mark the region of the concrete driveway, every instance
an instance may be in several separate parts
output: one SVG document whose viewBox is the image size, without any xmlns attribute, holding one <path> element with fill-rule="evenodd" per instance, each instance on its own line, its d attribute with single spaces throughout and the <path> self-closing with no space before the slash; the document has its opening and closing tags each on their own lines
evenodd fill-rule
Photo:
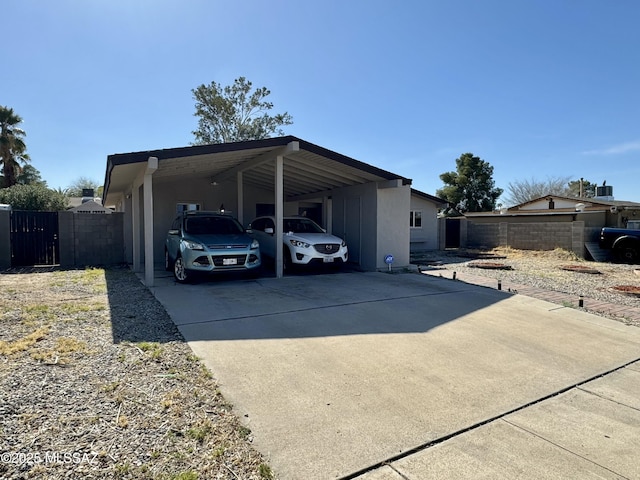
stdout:
<svg viewBox="0 0 640 480">
<path fill-rule="evenodd" d="M 168 276 L 159 276 L 152 291 L 169 313 L 196 355 L 200 356 L 219 381 L 220 389 L 252 431 L 254 444 L 265 456 L 281 479 L 367 478 L 372 479 L 467 478 L 515 478 L 514 472 L 520 471 L 520 478 L 536 478 L 542 465 L 558 479 L 567 471 L 580 472 L 579 478 L 640 478 L 635 453 L 620 459 L 626 447 L 637 453 L 640 434 L 639 382 L 640 364 L 629 365 L 640 358 L 640 330 L 623 324 L 523 296 L 417 274 L 343 273 L 336 274 L 234 281 L 211 279 L 196 285 L 178 285 Z M 572 437 L 568 425 L 588 423 L 588 441 Z M 616 397 L 602 414 L 597 400 Z M 570 448 L 587 444 L 592 448 L 585 453 Z M 618 368 L 604 380 L 587 381 Z M 545 439 L 553 432 L 567 441 Z"/>
</svg>

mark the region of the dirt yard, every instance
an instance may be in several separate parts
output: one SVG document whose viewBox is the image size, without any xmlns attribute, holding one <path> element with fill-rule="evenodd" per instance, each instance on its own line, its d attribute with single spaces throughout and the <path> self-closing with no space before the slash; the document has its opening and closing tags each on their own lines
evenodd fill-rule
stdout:
<svg viewBox="0 0 640 480">
<path fill-rule="evenodd" d="M 251 433 L 231 412 L 231 408 L 217 390 L 216 380 L 192 353 L 162 307 L 130 271 L 123 269 L 109 270 L 90 269 L 1 274 L 0 282 L 0 479 L 59 479 L 76 478 L 188 480 L 199 479 L 268 479 L 275 478 L 265 459 L 251 447 Z"/>
</svg>

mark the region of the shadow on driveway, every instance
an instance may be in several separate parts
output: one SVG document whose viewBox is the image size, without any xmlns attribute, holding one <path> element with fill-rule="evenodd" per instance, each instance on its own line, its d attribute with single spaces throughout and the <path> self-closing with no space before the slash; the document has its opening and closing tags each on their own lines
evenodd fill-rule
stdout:
<svg viewBox="0 0 640 480">
<path fill-rule="evenodd" d="M 227 340 L 316 337 L 424 332 L 508 298 L 510 294 L 451 281 L 444 281 L 416 274 L 352 273 L 325 275 L 310 274 L 252 280 L 215 278 L 192 285 L 177 284 L 170 276 L 156 276 L 156 286 L 151 289 L 181 331 L 191 340 Z"/>
</svg>

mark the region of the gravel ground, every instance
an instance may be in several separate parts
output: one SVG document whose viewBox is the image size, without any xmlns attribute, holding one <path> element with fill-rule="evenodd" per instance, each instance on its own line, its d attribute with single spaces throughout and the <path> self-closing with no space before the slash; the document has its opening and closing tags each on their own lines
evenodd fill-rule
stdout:
<svg viewBox="0 0 640 480">
<path fill-rule="evenodd" d="M 412 263 L 420 265 L 424 268 L 438 268 L 487 277 L 501 279 L 505 287 L 510 283 L 516 283 L 578 296 L 582 295 L 598 300 L 640 308 L 640 296 L 615 292 L 612 287 L 623 285 L 640 289 L 640 265 L 632 265 L 587 261 L 577 258 L 573 253 L 559 249 L 551 251 L 523 251 L 505 248 L 498 248 L 489 251 L 455 250 L 419 253 L 412 256 Z M 477 268 L 485 264 L 500 264 L 511 268 L 510 270 Z M 593 272 L 588 273 L 564 270 L 563 267 L 575 267 Z"/>
<path fill-rule="evenodd" d="M 204 479 L 266 479 L 275 478 L 264 458 L 251 446 L 251 432 L 232 414 L 230 405 L 222 398 L 212 375 L 193 354 L 160 304 L 127 268 L 47 271 L 4 272 L 0 277 L 0 479 L 66 478 L 187 480 Z M 441 268 L 502 279 L 505 285 L 510 282 L 585 296 L 640 308 L 640 297 L 612 292 L 612 285 L 640 286 L 639 266 L 586 262 L 565 251 L 532 252 L 498 249 L 488 252 L 459 251 L 429 252 L 414 256 L 412 261 L 426 268 Z M 479 263 L 502 263 L 512 270 L 487 270 L 470 266 Z M 565 265 L 588 267 L 601 273 L 591 274 L 562 270 Z"/>
<path fill-rule="evenodd" d="M 193 354 L 160 304 L 128 269 L 89 269 L 22 273 L 2 273 L 0 279 L 0 479 L 59 479 L 76 478 L 99 479 L 252 479 L 273 478 L 270 467 L 251 445 L 251 433 L 231 412 L 231 407 L 218 392 L 215 379 Z"/>
</svg>

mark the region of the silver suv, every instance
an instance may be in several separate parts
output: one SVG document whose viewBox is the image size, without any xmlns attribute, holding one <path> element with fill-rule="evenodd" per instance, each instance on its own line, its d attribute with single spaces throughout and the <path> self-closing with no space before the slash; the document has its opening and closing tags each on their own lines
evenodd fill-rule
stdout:
<svg viewBox="0 0 640 480">
<path fill-rule="evenodd" d="M 258 274 L 261 264 L 261 259 L 258 241 L 250 237 L 240 223 L 231 216 L 213 212 L 193 211 L 187 211 L 175 218 L 167 235 L 165 243 L 165 268 L 173 271 L 175 279 L 181 283 L 187 282 L 198 272 L 216 272 L 243 271 Z"/>
</svg>

